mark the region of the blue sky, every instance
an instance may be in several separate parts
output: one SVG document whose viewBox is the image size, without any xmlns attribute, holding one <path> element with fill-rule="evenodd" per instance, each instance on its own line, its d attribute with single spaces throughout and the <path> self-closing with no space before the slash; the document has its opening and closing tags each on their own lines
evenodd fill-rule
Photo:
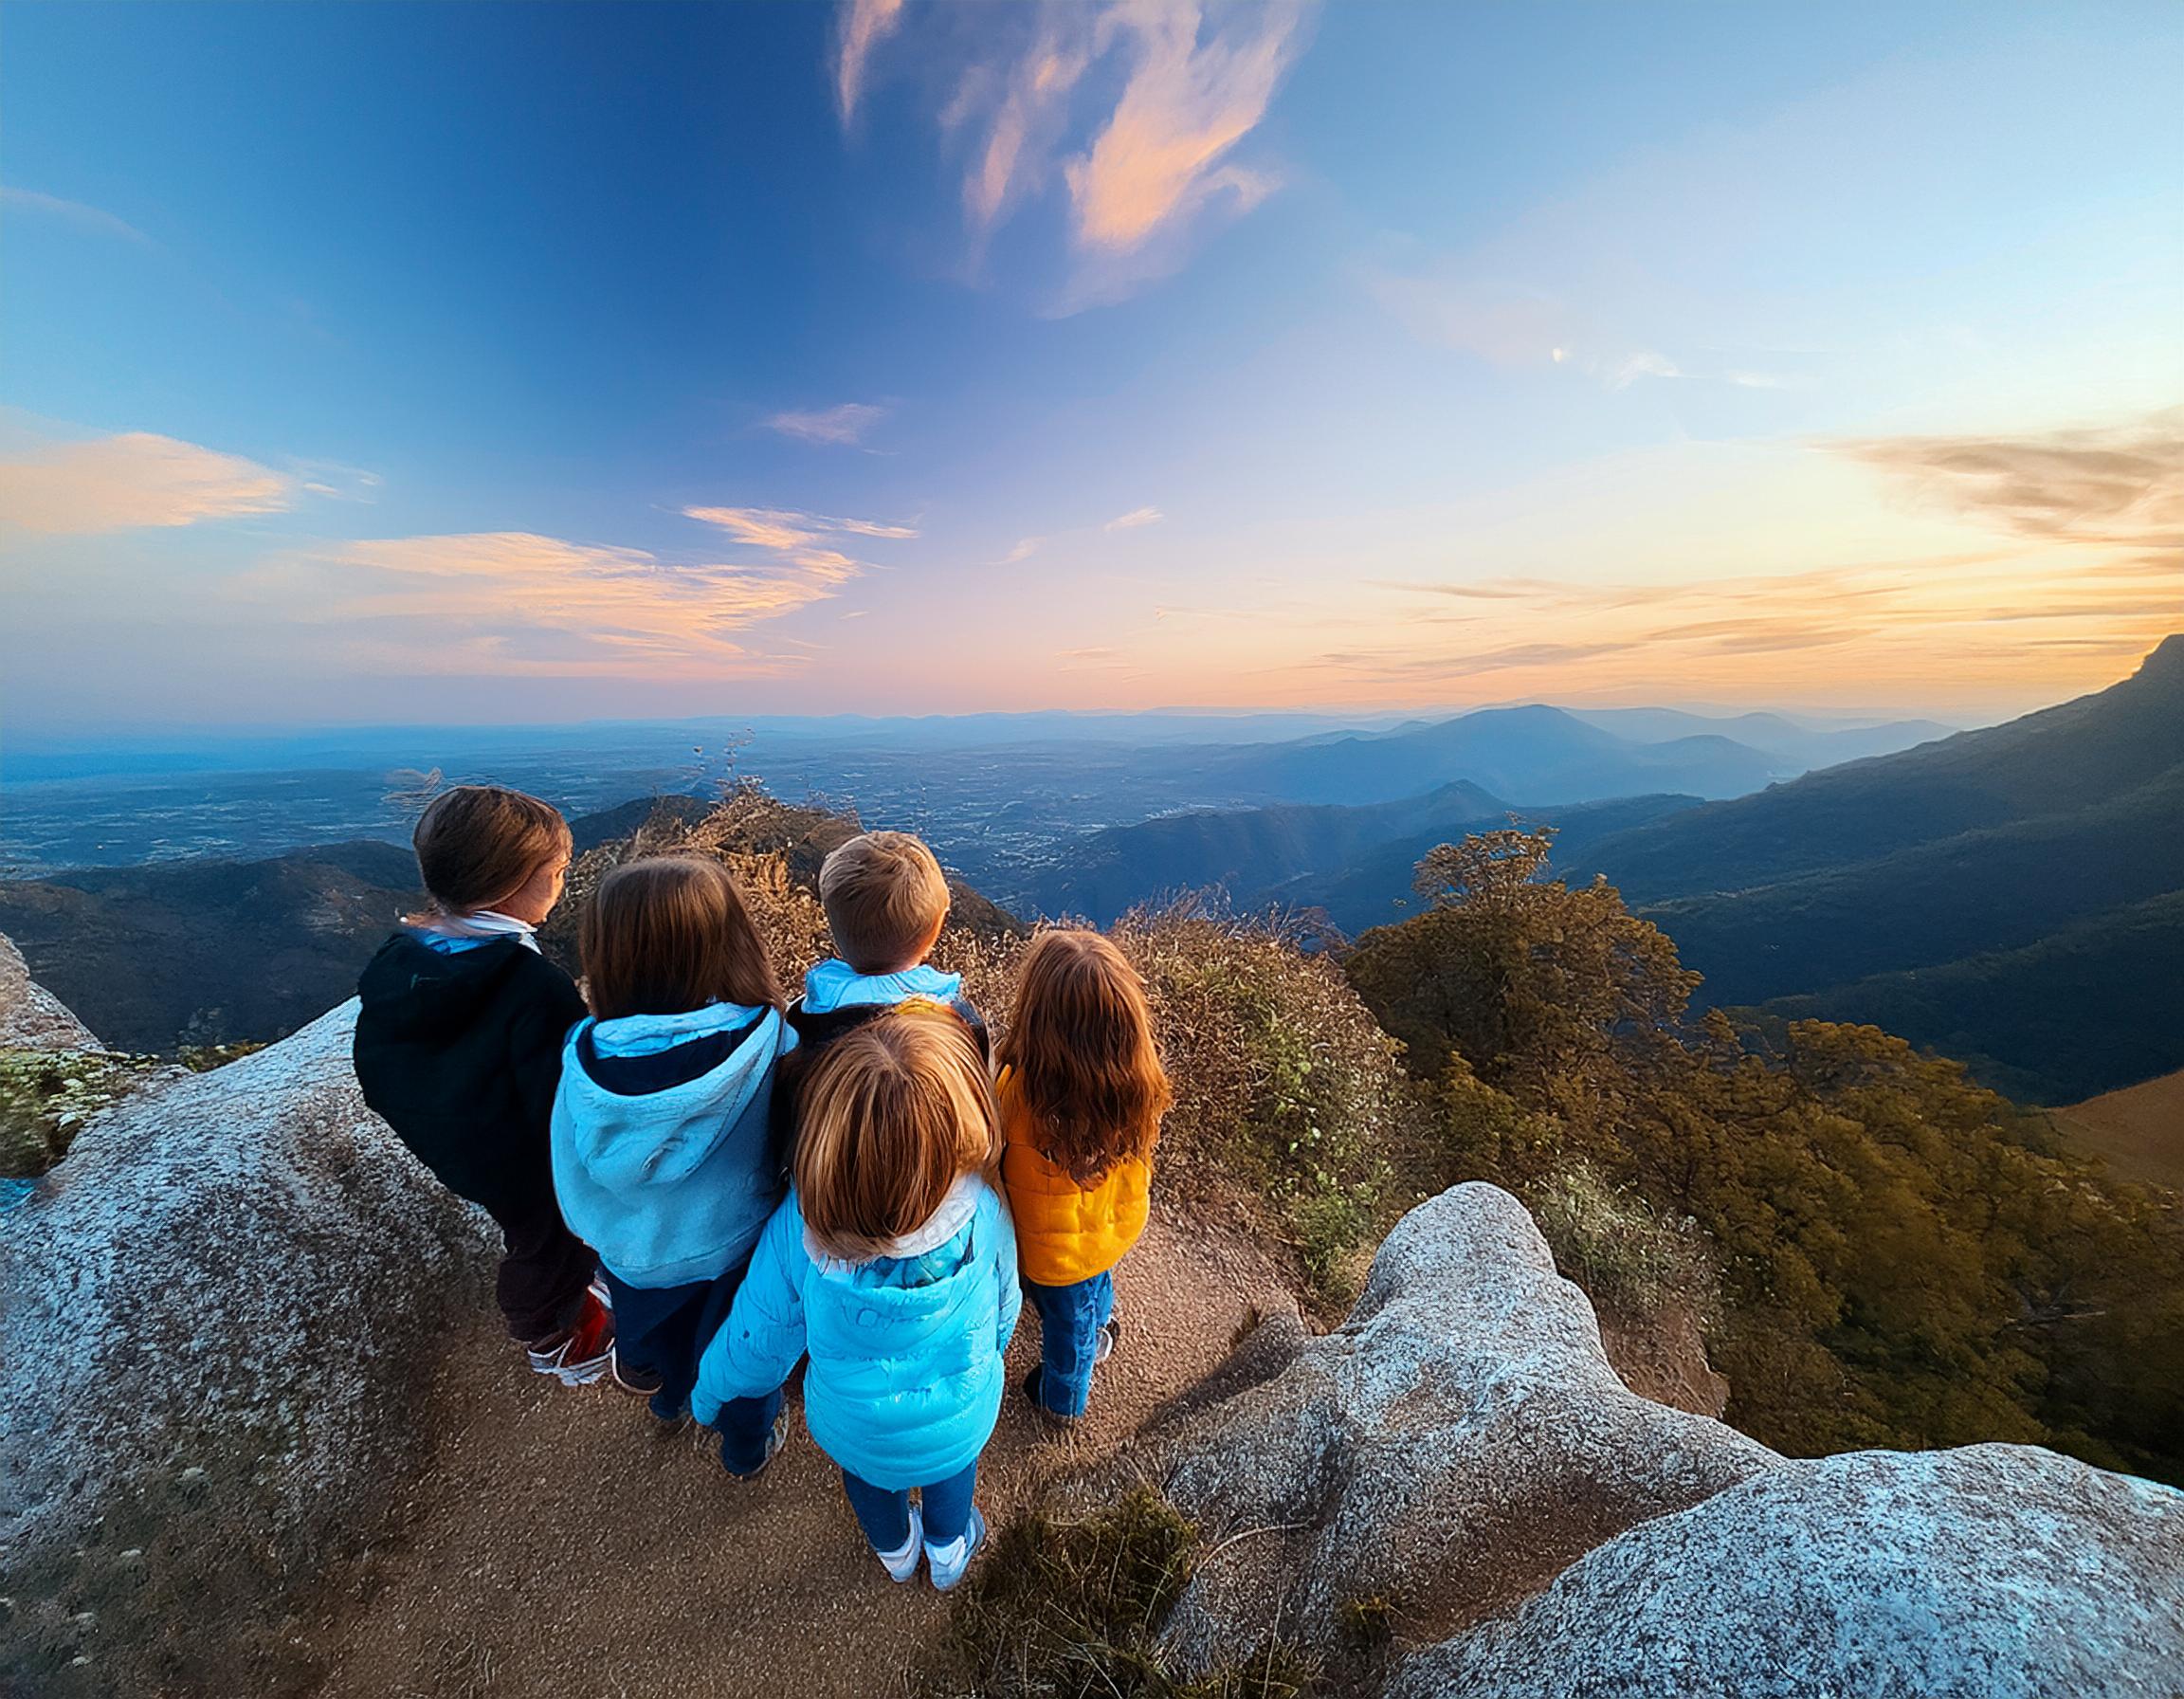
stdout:
<svg viewBox="0 0 2184 1699">
<path fill-rule="evenodd" d="M 1 20 L 0 557 L 8 715 L 25 723 L 569 719 L 607 714 L 1686 701 L 1992 716 L 2109 683 L 2184 613 L 2184 16 L 2172 8 L 992 5 L 113 7 L 17 2 Z"/>
</svg>

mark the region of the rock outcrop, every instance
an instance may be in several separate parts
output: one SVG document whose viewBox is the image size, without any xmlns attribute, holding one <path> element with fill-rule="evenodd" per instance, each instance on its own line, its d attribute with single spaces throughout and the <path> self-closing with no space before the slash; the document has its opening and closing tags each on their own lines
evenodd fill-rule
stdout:
<svg viewBox="0 0 2184 1699">
<path fill-rule="evenodd" d="M 2102 1699 L 2184 1692 L 2184 1494 L 2025 1446 L 1984 1446 L 1939 1453 L 1868 1452 L 1793 1463 L 1718 1422 L 1638 1398 L 1609 1367 L 1590 1303 L 1562 1279 L 1523 1206 L 1497 1187 L 1469 1183 L 1420 1205 L 1389 1235 L 1351 1319 L 1318 1340 L 1292 1323 L 1265 1326 L 1176 1414 L 1139 1465 L 1205 1532 L 1209 1548 L 1166 1630 L 1170 1649 L 1188 1666 L 1244 1656 L 1274 1633 L 1336 1659 L 1345 1691 L 1385 1691 L 1393 1699 Z M 1399 1644 L 1360 1653 L 1357 1644 L 1392 1625 Z"/>
<path fill-rule="evenodd" d="M 1259 1380 L 1232 1391 L 1217 1382 L 1154 1469 L 1173 1501 L 1206 1530 L 1212 1551 L 1178 1607 L 1169 1635 L 1192 1661 L 1241 1655 L 1277 1621 L 1308 1644 L 1332 1640 L 1345 1608 L 1375 1599 L 1398 1604 L 1406 1620 L 1437 1635 L 1529 1596 L 1576 1559 L 1629 1525 L 1696 1504 L 1778 1463 L 1776 1453 L 1714 1420 L 1664 1407 L 1629 1392 L 1608 1362 L 1590 1302 L 1556 1271 L 1550 1251 L 1524 1207 L 1505 1191 L 1474 1182 L 1414 1208 L 1382 1244 L 1364 1292 L 1345 1325 L 1323 1337 L 1252 1342 Z M 1253 1370 L 1239 1362 L 1228 1385 Z"/>
<path fill-rule="evenodd" d="M 379 1522 L 391 1481 L 415 1461 L 411 1396 L 453 1303 L 477 1300 L 476 1276 L 489 1267 L 488 1223 L 441 1190 L 360 1100 L 349 1066 L 352 1003 L 278 1045 L 215 1071 L 155 1084 L 98 1116 L 0 1228 L 0 1524 L 11 1609 L 2 1621 L 11 1672 L 154 1655 L 161 1639 L 183 1645 L 218 1611 L 226 1635 Z M 160 1666 L 133 1664 L 139 1682 Z"/>
<path fill-rule="evenodd" d="M 1510 1618 L 1419 1655 L 1391 1690 L 1391 1699 L 1796 1699 L 1841 1693 L 1866 1699 L 2138 1699 L 2184 1692 L 2184 1494 L 2027 1446 L 1985 1445 L 1932 1453 L 1862 1452 L 1785 1464 L 1688 1510 L 1634 1528 L 1592 1553 Z"/>
<path fill-rule="evenodd" d="M 0 934 L 0 1050 L 100 1050 L 105 1048 L 71 1010 L 31 977 L 21 955 L 12 941 Z"/>
</svg>

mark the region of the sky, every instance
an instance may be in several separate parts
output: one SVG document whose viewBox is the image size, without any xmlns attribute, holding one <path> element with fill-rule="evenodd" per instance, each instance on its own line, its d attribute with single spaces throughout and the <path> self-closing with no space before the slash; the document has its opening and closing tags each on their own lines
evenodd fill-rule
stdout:
<svg viewBox="0 0 2184 1699">
<path fill-rule="evenodd" d="M 2170 5 L 1526 5 L 1080 0 L 1065 4 L 139 6 L 11 0 L 0 39 L 0 712 L 9 729 L 1204 706 L 1375 711 L 1543 700 L 1994 719 L 2114 683 L 2184 616 L 2184 9 Z"/>
</svg>

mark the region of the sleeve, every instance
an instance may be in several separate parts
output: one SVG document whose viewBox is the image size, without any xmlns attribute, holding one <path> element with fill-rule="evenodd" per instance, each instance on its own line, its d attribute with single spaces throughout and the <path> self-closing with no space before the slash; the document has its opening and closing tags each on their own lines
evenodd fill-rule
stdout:
<svg viewBox="0 0 2184 1699">
<path fill-rule="evenodd" d="M 581 995 L 567 975 L 541 960 L 533 971 L 538 992 L 512 1026 L 510 1043 L 512 1074 L 527 1123 L 544 1138 L 559 1082 L 564 1046 L 570 1031 L 588 1013 Z"/>
<path fill-rule="evenodd" d="M 769 1220 L 725 1321 L 702 1351 L 691 1398 L 692 1416 L 701 1425 L 716 1421 L 721 1405 L 733 1398 L 761 1396 L 783 1384 L 805 1351 L 806 1334 L 802 1289 L 810 1263 L 802 1245 L 803 1222 L 792 1192 Z"/>
<path fill-rule="evenodd" d="M 999 1281 L 997 1336 L 997 1348 L 1005 1353 L 1018 1323 L 1023 1298 L 1019 1276 L 1014 1224 L 1005 1195 L 997 1193 L 998 1214 L 995 1252 L 996 1273 Z"/>
</svg>

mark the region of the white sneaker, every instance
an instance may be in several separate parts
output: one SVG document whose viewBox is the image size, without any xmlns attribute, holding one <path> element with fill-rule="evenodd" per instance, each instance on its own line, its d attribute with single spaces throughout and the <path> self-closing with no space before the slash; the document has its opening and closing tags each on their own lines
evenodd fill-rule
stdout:
<svg viewBox="0 0 2184 1699">
<path fill-rule="evenodd" d="M 1119 1324 L 1111 1320 L 1101 1325 L 1097 1334 L 1094 1358 L 1095 1365 L 1104 1363 L 1111 1357 L 1119 1343 Z"/>
<path fill-rule="evenodd" d="M 935 1589 L 942 1593 L 952 1589 L 962 1580 L 972 1558 L 982 1548 L 988 1529 L 981 1512 L 974 1506 L 970 1511 L 966 1532 L 944 1546 L 926 1544 L 924 1549 Z"/>
<path fill-rule="evenodd" d="M 909 1532 L 905 1544 L 894 1553 L 874 1551 L 892 1580 L 899 1583 L 910 1581 L 916 1576 L 922 1539 L 922 1514 L 920 1506 L 913 1505 L 909 1507 Z"/>
</svg>

